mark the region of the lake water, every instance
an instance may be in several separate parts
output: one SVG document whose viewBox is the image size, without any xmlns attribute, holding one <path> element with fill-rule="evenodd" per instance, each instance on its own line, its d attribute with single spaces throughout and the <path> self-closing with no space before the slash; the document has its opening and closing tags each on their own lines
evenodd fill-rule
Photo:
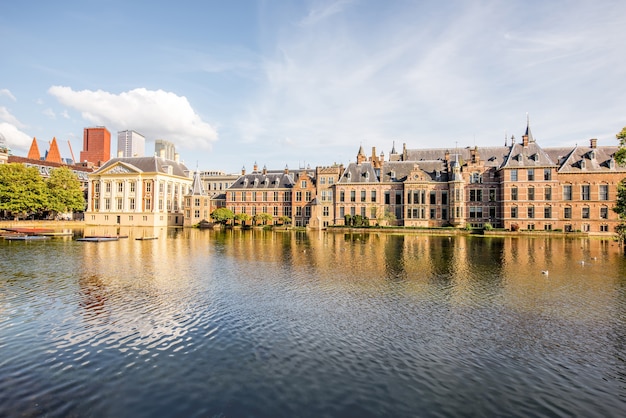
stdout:
<svg viewBox="0 0 626 418">
<path fill-rule="evenodd" d="M 626 260 L 620 248 L 611 240 L 589 239 L 411 235 L 276 231 L 158 230 L 159 240 L 143 241 L 132 239 L 147 232 L 130 229 L 128 239 L 102 243 L 78 242 L 69 237 L 37 242 L 0 241 L 0 416 L 38 417 L 318 417 L 553 416 L 618 417 L 626 412 Z"/>
</svg>

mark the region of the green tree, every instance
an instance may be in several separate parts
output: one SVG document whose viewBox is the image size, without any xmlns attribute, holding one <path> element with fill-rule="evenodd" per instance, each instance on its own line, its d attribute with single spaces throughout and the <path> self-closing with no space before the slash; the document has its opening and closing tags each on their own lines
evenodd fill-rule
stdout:
<svg viewBox="0 0 626 418">
<path fill-rule="evenodd" d="M 273 220 L 273 217 L 269 214 L 264 212 L 256 215 L 253 217 L 253 221 L 255 225 L 259 225 L 260 224 L 265 225 Z"/>
<path fill-rule="evenodd" d="M 47 209 L 54 212 L 59 213 L 82 211 L 85 209 L 85 201 L 80 182 L 76 174 L 67 167 L 59 167 L 51 171 L 50 176 L 45 182 L 47 187 L 48 197 L 48 202 Z"/>
<path fill-rule="evenodd" d="M 621 165 L 626 165 L 626 127 L 624 127 L 620 133 L 616 134 L 616 138 L 618 139 L 619 143 L 619 148 L 614 157 L 617 163 Z"/>
<path fill-rule="evenodd" d="M 349 214 L 345 214 L 344 217 L 344 225 L 347 226 L 352 226 L 353 220 L 352 216 Z"/>
<path fill-rule="evenodd" d="M 626 177 L 618 185 L 616 203 L 613 209 L 618 215 L 621 222 L 616 226 L 615 231 L 618 236 L 618 240 L 621 245 L 626 244 Z M 621 165 L 626 165 L 626 126 L 616 136 L 619 142 L 619 148 L 614 157 L 617 163 Z M 624 246 L 624 250 L 626 253 L 626 246 Z"/>
<path fill-rule="evenodd" d="M 16 163 L 0 164 L 0 210 L 4 210 L 10 212 L 17 220 L 19 216 L 25 216 L 39 212 L 47 208 L 48 204 L 47 199 L 48 195 L 45 183 L 39 173 L 38 169 L 34 167 L 27 167 L 22 164 Z"/>
<path fill-rule="evenodd" d="M 245 213 L 239 213 L 235 215 L 234 216 L 234 220 L 239 222 L 243 225 L 245 225 L 245 223 L 251 220 L 251 216 L 249 214 Z"/>
<path fill-rule="evenodd" d="M 213 221 L 219 224 L 223 225 L 227 225 L 229 221 L 234 218 L 234 214 L 230 209 L 226 208 L 218 208 L 211 212 L 210 217 Z"/>
<path fill-rule="evenodd" d="M 284 216 L 280 216 L 279 219 L 280 223 L 286 226 L 287 225 L 291 224 L 291 219 L 289 216 L 283 215 Z"/>
</svg>

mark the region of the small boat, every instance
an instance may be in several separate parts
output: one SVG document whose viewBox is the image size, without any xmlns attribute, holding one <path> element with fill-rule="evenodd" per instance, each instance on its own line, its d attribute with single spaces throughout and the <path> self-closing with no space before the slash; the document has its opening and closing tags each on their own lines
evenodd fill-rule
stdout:
<svg viewBox="0 0 626 418">
<path fill-rule="evenodd" d="M 38 235 L 25 235 L 17 234 L 15 235 L 8 235 L 4 236 L 5 241 L 6 240 L 20 240 L 24 241 L 37 240 L 45 240 L 50 238 L 48 236 Z"/>
<path fill-rule="evenodd" d="M 86 236 L 81 238 L 77 238 L 76 241 L 91 242 L 100 242 L 111 241 L 115 241 L 119 240 L 119 236 Z"/>
<path fill-rule="evenodd" d="M 137 237 L 134 239 L 139 240 L 155 240 L 159 238 L 156 236 L 144 236 L 142 237 Z"/>
<path fill-rule="evenodd" d="M 15 228 L 0 228 L 3 230 L 19 234 L 28 235 L 41 235 L 45 233 L 55 233 L 54 229 L 44 228 L 34 228 L 22 227 L 19 227 Z"/>
</svg>

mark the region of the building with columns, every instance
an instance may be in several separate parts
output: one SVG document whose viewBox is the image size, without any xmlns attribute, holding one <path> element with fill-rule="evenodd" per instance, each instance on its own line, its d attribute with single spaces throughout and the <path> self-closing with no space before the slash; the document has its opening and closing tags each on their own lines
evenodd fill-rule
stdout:
<svg viewBox="0 0 626 418">
<path fill-rule="evenodd" d="M 170 160 L 159 157 L 137 157 L 125 158 L 121 157 L 110 160 L 95 172 L 89 175 L 88 194 L 88 206 L 85 215 L 85 224 L 90 225 L 117 226 L 149 226 L 153 227 L 172 226 L 183 226 L 184 219 L 183 208 L 183 197 L 188 194 L 192 184 L 192 179 L 186 166 L 177 160 Z"/>
</svg>

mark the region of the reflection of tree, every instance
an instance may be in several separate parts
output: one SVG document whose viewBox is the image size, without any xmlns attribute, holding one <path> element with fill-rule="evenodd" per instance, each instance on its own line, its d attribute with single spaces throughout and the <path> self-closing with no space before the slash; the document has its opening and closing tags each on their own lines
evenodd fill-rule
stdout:
<svg viewBox="0 0 626 418">
<path fill-rule="evenodd" d="M 96 274 L 84 276 L 79 279 L 80 295 L 79 306 L 84 309 L 85 316 L 89 319 L 101 318 L 105 319 L 110 315 L 106 308 L 106 303 L 107 297 L 105 285 L 101 279 Z"/>
</svg>

